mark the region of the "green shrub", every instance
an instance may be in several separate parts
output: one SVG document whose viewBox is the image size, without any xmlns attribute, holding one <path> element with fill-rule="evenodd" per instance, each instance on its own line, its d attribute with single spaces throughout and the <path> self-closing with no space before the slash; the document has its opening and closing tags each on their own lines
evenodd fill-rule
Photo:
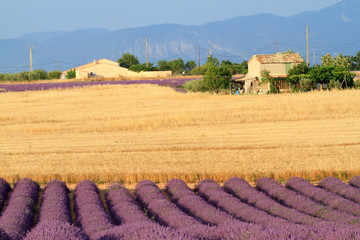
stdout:
<svg viewBox="0 0 360 240">
<path fill-rule="evenodd" d="M 332 89 L 342 89 L 342 83 L 339 81 L 333 79 L 331 80 L 330 80 L 329 84 L 329 88 Z"/>
<path fill-rule="evenodd" d="M 60 71 L 52 71 L 48 73 L 48 79 L 60 79 L 61 77 L 62 72 Z"/>
<path fill-rule="evenodd" d="M 222 67 L 210 66 L 207 71 L 204 77 L 204 84 L 208 89 L 215 90 L 219 90 L 227 88 L 229 88 L 230 83 L 232 76 L 231 71 L 226 67 Z"/>
<path fill-rule="evenodd" d="M 185 89 L 192 92 L 205 92 L 210 90 L 205 86 L 203 79 L 199 79 L 195 80 L 189 81 L 184 84 L 184 89 Z"/>
<path fill-rule="evenodd" d="M 66 75 L 66 79 L 72 79 L 76 78 L 76 70 L 74 69 L 70 70 L 69 70 Z"/>
</svg>

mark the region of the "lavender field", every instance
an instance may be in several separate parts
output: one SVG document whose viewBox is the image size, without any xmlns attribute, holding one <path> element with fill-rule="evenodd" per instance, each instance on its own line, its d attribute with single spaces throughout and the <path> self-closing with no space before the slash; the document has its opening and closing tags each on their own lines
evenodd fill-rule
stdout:
<svg viewBox="0 0 360 240">
<path fill-rule="evenodd" d="M 202 180 L 191 190 L 186 183 L 178 179 L 172 179 L 166 185 L 165 189 L 159 189 L 155 183 L 146 180 L 138 183 L 132 192 L 121 184 L 113 183 L 105 191 L 100 191 L 95 183 L 87 180 L 78 183 L 74 191 L 69 191 L 65 183 L 58 180 L 52 180 L 42 190 L 38 184 L 30 179 L 21 179 L 12 186 L 0 177 L 0 239 L 20 240 L 59 239 L 94 239 L 98 240 L 119 239 L 315 239 L 360 239 L 360 177 L 355 177 L 347 184 L 335 178 L 325 178 L 316 186 L 301 178 L 291 178 L 284 186 L 269 178 L 257 179 L 255 188 L 240 178 L 230 178 L 221 186 L 213 180 Z"/>
<path fill-rule="evenodd" d="M 188 81 L 196 79 L 197 78 L 175 78 L 173 79 L 166 79 L 144 80 L 133 80 L 111 81 L 88 81 L 66 82 L 57 82 L 53 83 L 49 82 L 45 83 L 39 83 L 17 84 L 0 84 L 0 92 L 13 92 L 32 91 L 36 91 L 58 89 L 63 89 L 70 88 L 91 86 L 104 85 L 122 85 L 145 84 L 150 84 L 162 86 L 168 86 L 176 89 L 183 84 Z"/>
</svg>

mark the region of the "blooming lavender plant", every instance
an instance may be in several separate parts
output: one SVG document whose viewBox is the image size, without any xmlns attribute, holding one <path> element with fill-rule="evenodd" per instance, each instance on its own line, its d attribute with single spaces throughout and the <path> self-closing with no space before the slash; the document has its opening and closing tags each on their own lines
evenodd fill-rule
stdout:
<svg viewBox="0 0 360 240">
<path fill-rule="evenodd" d="M 143 211 L 140 208 L 131 194 L 123 185 L 117 184 L 112 184 L 106 192 L 106 198 L 109 211 L 114 220 L 115 223 L 119 225 L 122 224 L 130 224 L 134 223 L 138 224 L 145 223 L 153 223 L 153 221 L 145 215 Z"/>
<path fill-rule="evenodd" d="M 329 191 L 340 195 L 355 202 L 360 204 L 360 190 L 357 188 L 347 184 L 343 182 L 336 178 L 330 177 L 322 179 L 319 183 L 318 186 L 325 189 Z M 355 182 L 354 180 L 353 183 Z"/>
<path fill-rule="evenodd" d="M 360 188 L 360 176 L 356 176 L 352 178 L 349 182 L 350 185 L 357 188 Z"/>
<path fill-rule="evenodd" d="M 242 202 L 237 198 L 230 194 L 224 191 L 215 181 L 209 180 L 200 181 L 196 187 L 200 195 L 208 201 L 213 204 L 219 207 L 237 218 L 241 219 L 244 221 L 258 224 L 262 226 L 265 226 L 273 228 L 279 228 L 285 225 L 290 224 L 290 222 L 284 219 L 273 216 L 252 206 Z"/>
<path fill-rule="evenodd" d="M 332 208 L 341 211 L 357 216 L 360 216 L 360 205 L 353 202 L 338 195 L 328 191 L 324 189 L 319 188 L 315 186 L 309 182 L 301 178 L 297 177 L 293 177 L 287 181 L 286 186 L 287 187 L 312 199 Z"/>
<path fill-rule="evenodd" d="M 50 220 L 51 221 L 43 221 L 38 224 L 32 231 L 27 234 L 24 240 L 89 240 L 86 234 L 80 229 L 67 222 Z"/>
<path fill-rule="evenodd" d="M 173 79 L 166 79 L 144 80 L 134 80 L 112 81 L 82 81 L 74 82 L 42 83 L 17 84 L 0 84 L 0 89 L 4 89 L 4 91 L 9 92 L 33 91 L 70 88 L 91 86 L 102 85 L 124 85 L 145 84 L 149 84 L 163 86 L 167 86 L 171 87 L 176 88 L 182 85 L 186 82 L 196 78 L 184 78 L 182 79 L 178 78 Z"/>
<path fill-rule="evenodd" d="M 242 228 L 244 229 L 249 228 L 250 224 L 245 223 L 238 220 L 229 214 L 214 206 L 210 204 L 190 189 L 185 182 L 179 179 L 172 179 L 166 184 L 166 189 L 167 193 L 171 196 L 172 200 L 183 210 L 204 222 L 211 224 L 217 225 L 230 224 L 234 224 L 243 225 Z"/>
<path fill-rule="evenodd" d="M 134 223 L 130 224 L 126 224 L 112 228 L 111 229 L 96 233 L 93 238 L 95 240 L 117 240 L 121 239 L 144 240 L 154 239 L 159 240 L 169 240 L 167 239 L 176 240 L 198 240 L 199 238 L 192 237 L 178 230 L 168 227 L 163 226 L 149 222 L 143 222 L 138 224 Z"/>
<path fill-rule="evenodd" d="M 0 212 L 4 206 L 6 199 L 7 201 L 8 193 L 10 192 L 11 188 L 9 184 L 2 178 L 0 178 Z"/>
<path fill-rule="evenodd" d="M 76 221 L 77 225 L 81 227 L 84 232 L 91 237 L 97 232 L 112 228 L 115 225 L 113 225 L 109 216 L 106 212 L 104 207 L 101 201 L 97 187 L 94 183 L 88 180 L 85 180 L 77 184 L 74 193 L 74 208 L 76 215 Z"/>
<path fill-rule="evenodd" d="M 188 215 L 182 211 L 163 194 L 156 184 L 152 182 L 146 180 L 138 183 L 135 190 L 135 193 L 138 200 L 148 211 L 150 217 L 155 217 L 156 220 L 161 224 L 167 225 L 175 228 L 180 229 L 193 226 L 194 225 L 201 225 L 201 222 Z"/>
<path fill-rule="evenodd" d="M 64 182 L 57 180 L 53 180 L 48 183 L 44 189 L 40 211 L 38 220 L 41 222 L 44 221 L 50 221 L 54 220 L 64 222 L 71 224 L 72 222 L 70 210 L 70 205 L 68 193 L 69 193 L 69 189 L 67 187 Z"/>
<path fill-rule="evenodd" d="M 8 205 L 4 211 L 0 219 L 0 228 L 4 230 L 11 240 L 16 240 L 21 239 L 25 236 L 26 232 L 30 230 L 33 225 L 35 213 L 36 206 L 40 188 L 37 183 L 27 178 L 18 181 L 15 185 L 14 191 L 12 193 L 9 200 Z"/>
<path fill-rule="evenodd" d="M 337 211 L 312 200 L 304 195 L 301 195 L 283 186 L 279 183 L 272 179 L 266 178 L 261 178 L 256 181 L 256 185 L 258 189 L 264 192 L 272 198 L 289 207 L 291 207 L 297 210 L 311 215 L 317 217 L 327 220 L 334 221 L 345 224 L 350 224 L 359 225 L 360 223 L 359 218 L 356 217 L 349 214 Z"/>
<path fill-rule="evenodd" d="M 313 225 L 323 221 L 298 211 L 292 208 L 287 207 L 274 200 L 268 196 L 264 193 L 257 190 L 244 180 L 236 177 L 227 180 L 224 184 L 224 189 L 228 192 L 239 198 L 246 203 L 247 203 L 272 215 L 281 217 L 286 219 L 295 223 L 299 223 L 309 225 Z"/>
</svg>

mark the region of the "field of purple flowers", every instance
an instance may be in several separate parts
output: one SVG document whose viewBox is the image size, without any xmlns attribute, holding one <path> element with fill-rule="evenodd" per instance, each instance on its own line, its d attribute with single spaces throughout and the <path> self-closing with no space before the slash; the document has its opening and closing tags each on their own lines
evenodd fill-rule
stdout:
<svg viewBox="0 0 360 240">
<path fill-rule="evenodd" d="M 61 240 L 65 239 L 74 240 L 94 239 L 98 240 L 121 239 L 263 239 L 360 239 L 360 175 L 345 183 L 335 178 L 325 178 L 315 185 L 301 178 L 291 178 L 283 185 L 269 178 L 257 179 L 255 188 L 241 178 L 230 178 L 221 186 L 213 180 L 202 180 L 192 189 L 180 179 L 171 179 L 163 190 L 154 183 L 146 180 L 138 183 L 132 192 L 120 183 L 113 183 L 105 191 L 100 191 L 95 183 L 85 180 L 78 184 L 72 193 L 65 183 L 58 180 L 52 180 L 42 190 L 38 184 L 30 179 L 21 179 L 12 186 L 0 177 L 0 239 L 5 240 L 40 240 L 44 239 Z"/>
<path fill-rule="evenodd" d="M 166 86 L 171 87 L 177 90 L 181 91 L 182 89 L 177 88 L 186 82 L 197 78 L 174 78 L 172 79 L 166 79 L 144 80 L 133 80 L 111 81 L 92 81 L 58 82 L 51 83 L 51 82 L 44 83 L 12 84 L 0 84 L 0 92 L 14 92 L 31 91 L 35 91 L 57 89 L 61 89 L 81 87 L 101 85 L 122 85 L 145 84 L 150 84 L 162 86 Z"/>
</svg>

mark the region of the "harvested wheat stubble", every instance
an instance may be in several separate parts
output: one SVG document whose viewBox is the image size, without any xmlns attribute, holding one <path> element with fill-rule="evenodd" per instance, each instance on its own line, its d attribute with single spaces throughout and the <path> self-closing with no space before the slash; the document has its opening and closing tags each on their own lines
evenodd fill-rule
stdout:
<svg viewBox="0 0 360 240">
<path fill-rule="evenodd" d="M 29 177 L 39 182 L 44 183 L 56 178 L 69 183 L 77 183 L 86 178 L 99 183 L 114 181 L 133 183 L 147 179 L 157 182 L 166 182 L 172 178 L 178 178 L 188 182 L 196 182 L 202 179 L 209 178 L 222 182 L 231 177 L 240 177 L 252 183 L 260 177 L 271 177 L 283 182 L 294 176 L 316 181 L 329 176 L 335 176 L 345 180 L 360 174 L 360 118 L 359 91 L 353 90 L 299 94 L 226 96 L 203 94 L 180 94 L 169 88 L 149 85 L 130 85 L 126 86 L 100 86 L 88 88 L 33 92 L 1 93 L 0 112 L 0 172 L 4 178 L 10 182 L 14 182 L 20 178 Z"/>
</svg>

